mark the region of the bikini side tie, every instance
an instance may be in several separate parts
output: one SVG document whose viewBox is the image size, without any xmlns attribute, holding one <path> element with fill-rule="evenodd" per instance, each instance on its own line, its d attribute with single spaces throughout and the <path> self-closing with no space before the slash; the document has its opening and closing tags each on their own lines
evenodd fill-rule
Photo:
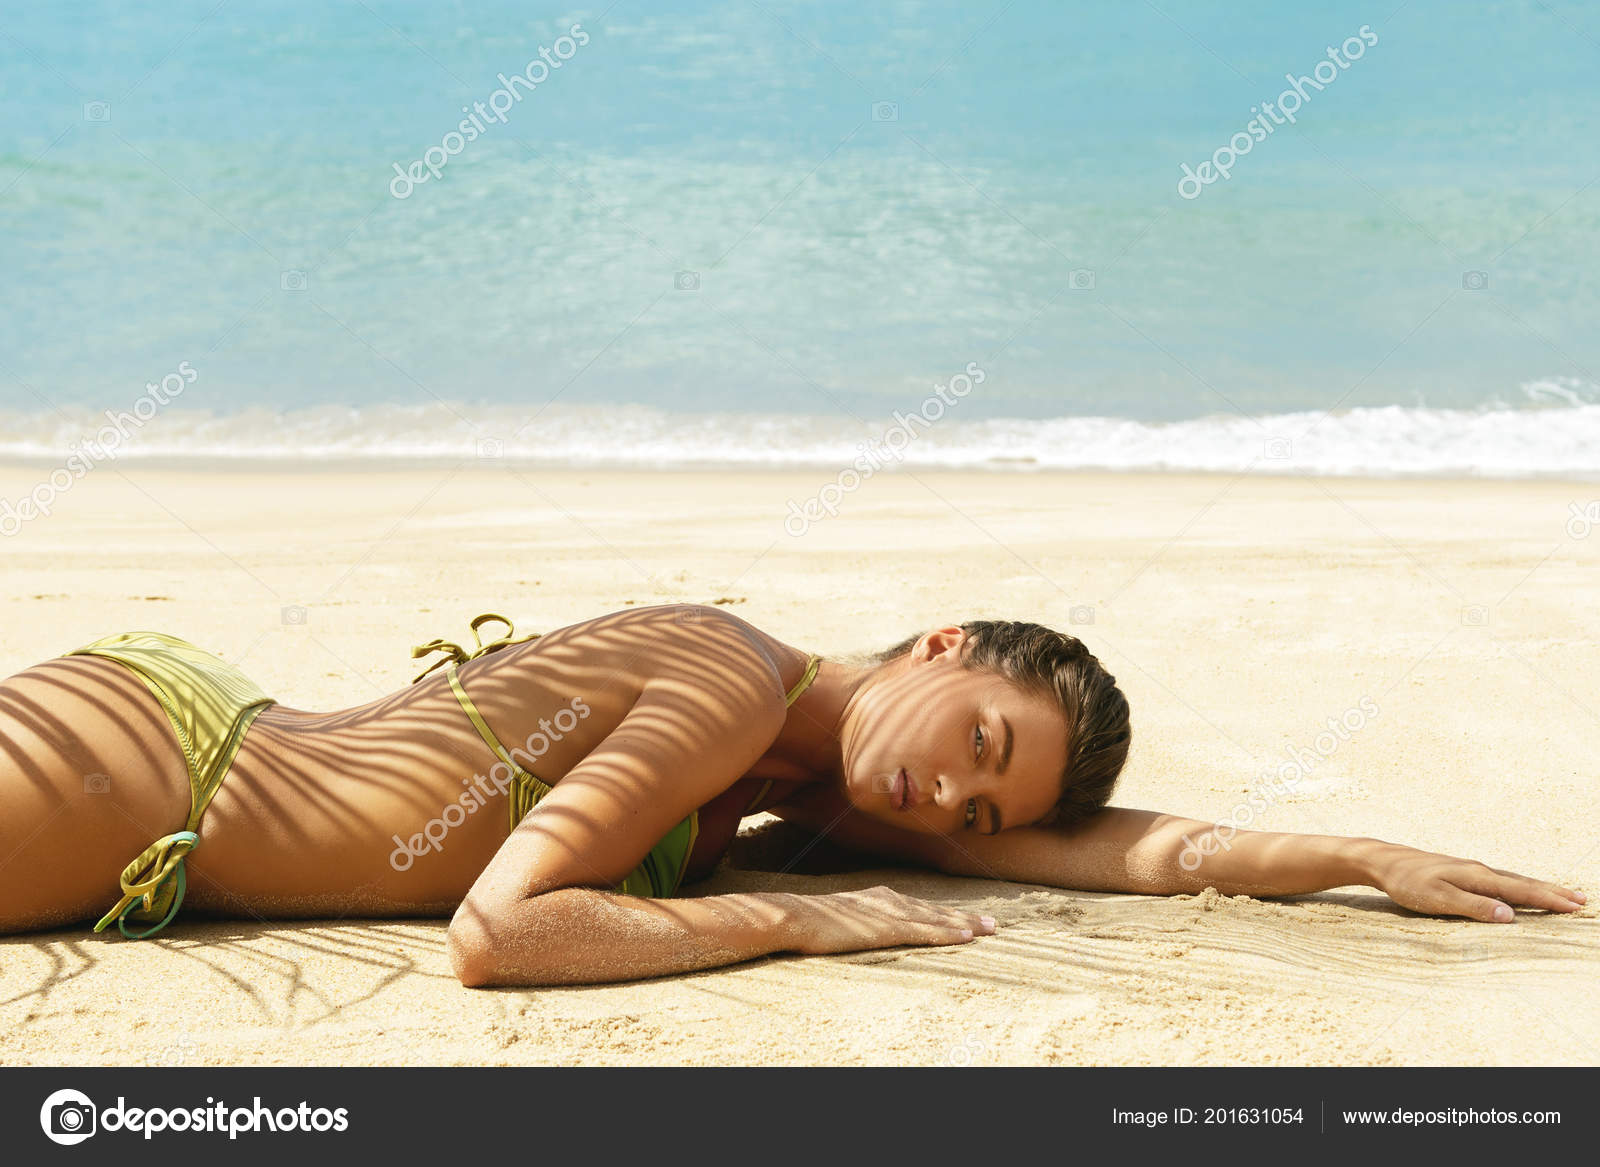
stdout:
<svg viewBox="0 0 1600 1167">
<path fill-rule="evenodd" d="M 413 685 L 435 670 L 448 665 L 458 665 L 514 644 L 537 639 L 542 634 L 536 633 L 518 638 L 512 621 L 505 616 L 495 613 L 484 613 L 471 620 L 470 627 L 476 647 L 469 651 L 459 644 L 439 638 L 412 648 L 411 657 L 415 660 L 437 652 L 446 653 L 412 680 Z M 502 636 L 485 643 L 480 634 L 480 626 L 492 620 L 504 624 L 506 629 Z"/>
<path fill-rule="evenodd" d="M 126 866 L 119 879 L 124 896 L 94 927 L 95 932 L 103 931 L 114 919 L 125 938 L 142 939 L 160 930 L 174 917 L 184 898 L 186 883 L 183 860 L 198 843 L 198 835 L 191 831 L 182 831 L 159 838 Z M 128 931 L 125 918 L 133 912 L 159 910 L 157 904 L 165 901 L 167 892 L 163 885 L 175 878 L 176 882 L 169 910 L 161 921 L 144 932 L 136 934 Z"/>
</svg>

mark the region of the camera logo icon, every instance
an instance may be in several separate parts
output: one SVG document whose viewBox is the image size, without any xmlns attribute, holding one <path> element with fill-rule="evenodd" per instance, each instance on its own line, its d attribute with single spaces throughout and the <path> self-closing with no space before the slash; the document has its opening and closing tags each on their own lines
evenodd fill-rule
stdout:
<svg viewBox="0 0 1600 1167">
<path fill-rule="evenodd" d="M 977 1057 L 983 1054 L 986 1050 L 985 1044 L 969 1033 L 964 1037 L 961 1045 L 952 1046 L 946 1053 L 943 1065 L 963 1068 L 973 1065 Z"/>
<path fill-rule="evenodd" d="M 1594 500 L 1581 507 L 1576 503 L 1569 504 L 1569 518 L 1566 524 L 1566 531 L 1569 537 L 1576 540 L 1586 539 L 1595 526 L 1600 526 L 1600 500 Z"/>
<path fill-rule="evenodd" d="M 504 456 L 504 441 L 497 438 L 484 438 L 477 441 L 477 455 L 479 459 L 497 459 Z"/>
<path fill-rule="evenodd" d="M 1094 290 L 1096 286 L 1096 272 L 1091 269 L 1072 269 L 1069 273 L 1069 288 L 1074 291 L 1085 290 Z"/>
<path fill-rule="evenodd" d="M 308 612 L 304 606 L 291 605 L 281 608 L 281 620 L 284 625 L 304 626 L 307 622 Z"/>
<path fill-rule="evenodd" d="M 1292 446 L 1290 439 L 1279 437 L 1266 440 L 1264 444 L 1264 456 L 1269 459 L 1278 460 L 1285 460 L 1291 458 Z"/>
<path fill-rule="evenodd" d="M 104 773 L 95 772 L 84 776 L 84 793 L 89 794 L 105 794 L 110 792 L 111 784 L 110 776 Z"/>
<path fill-rule="evenodd" d="M 701 285 L 700 274 L 694 271 L 680 271 L 675 274 L 674 286 L 677 291 L 698 291 Z"/>
<path fill-rule="evenodd" d="M 1478 605 L 1464 607 L 1461 611 L 1461 621 L 1464 626 L 1473 627 L 1482 627 L 1487 625 L 1489 615 L 1487 607 Z"/>
<path fill-rule="evenodd" d="M 1069 610 L 1069 623 L 1073 625 L 1091 625 L 1095 623 L 1095 610 L 1093 606 L 1087 605 L 1076 605 Z"/>
<path fill-rule="evenodd" d="M 108 102 L 100 101 L 91 101 L 83 104 L 83 120 L 92 123 L 104 123 L 111 121 L 111 107 Z"/>
<path fill-rule="evenodd" d="M 292 268 L 281 273 L 280 286 L 283 291 L 294 293 L 302 293 L 308 290 L 308 278 L 305 271 Z"/>
<path fill-rule="evenodd" d="M 894 775 L 875 775 L 871 780 L 871 788 L 874 793 L 888 794 L 893 792 L 898 782 L 898 774 Z"/>
<path fill-rule="evenodd" d="M 95 1135 L 97 1127 L 97 1111 L 93 1102 L 81 1092 L 71 1089 L 61 1089 L 48 1096 L 41 1107 L 40 1122 L 45 1135 L 55 1143 L 63 1145 L 75 1145 Z"/>
<path fill-rule="evenodd" d="M 873 103 L 872 110 L 872 120 L 879 122 L 888 122 L 899 121 L 899 107 L 897 103 L 885 101 Z"/>
<path fill-rule="evenodd" d="M 1489 273 L 1482 271 L 1473 270 L 1464 272 L 1462 278 L 1462 287 L 1466 290 L 1485 290 L 1489 285 Z"/>
</svg>

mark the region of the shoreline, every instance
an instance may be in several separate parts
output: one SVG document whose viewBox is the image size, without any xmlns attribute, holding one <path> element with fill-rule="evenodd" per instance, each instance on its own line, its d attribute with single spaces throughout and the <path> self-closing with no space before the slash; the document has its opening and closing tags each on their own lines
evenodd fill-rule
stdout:
<svg viewBox="0 0 1600 1167">
<path fill-rule="evenodd" d="M 487 475 L 510 473 L 553 475 L 659 476 L 666 477 L 749 475 L 759 477 L 838 475 L 849 463 L 810 462 L 775 465 L 729 462 L 660 463 L 556 462 L 514 458 L 428 457 L 315 458 L 208 456 L 176 457 L 159 455 L 96 461 L 96 470 L 142 470 L 171 475 L 281 476 L 406 474 L 430 471 L 462 471 L 470 468 Z M 1139 478 L 1215 480 L 1244 478 L 1268 481 L 1323 480 L 1333 482 L 1414 483 L 1447 485 L 1522 484 L 1568 484 L 1588 487 L 1600 484 L 1600 466 L 1589 476 L 1561 473 L 1535 474 L 1354 472 L 1337 474 L 1290 470 L 1082 467 L 1044 467 L 1021 459 L 980 466 L 887 465 L 862 479 L 899 476 L 948 477 L 990 477 Z M 0 476 L 12 471 L 49 470 L 63 465 L 62 457 L 0 455 Z"/>
</svg>

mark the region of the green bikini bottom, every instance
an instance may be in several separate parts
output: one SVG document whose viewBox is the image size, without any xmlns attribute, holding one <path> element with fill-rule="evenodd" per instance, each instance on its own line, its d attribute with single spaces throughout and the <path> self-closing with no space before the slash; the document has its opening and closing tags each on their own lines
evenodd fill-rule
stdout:
<svg viewBox="0 0 1600 1167">
<path fill-rule="evenodd" d="M 123 935 L 137 940 L 158 933 L 175 915 L 183 899 L 186 883 L 183 860 L 199 841 L 196 833 L 205 810 L 221 785 L 251 723 L 273 701 L 235 667 L 177 637 L 152 632 L 136 632 L 107 637 L 67 654 L 102 656 L 119 662 L 137 674 L 159 701 L 173 727 L 185 758 L 191 792 L 191 810 L 184 830 L 159 837 L 125 868 L 120 878 L 122 897 L 94 927 L 97 933 L 115 921 Z M 129 922 L 154 925 L 139 933 L 128 931 Z"/>
</svg>

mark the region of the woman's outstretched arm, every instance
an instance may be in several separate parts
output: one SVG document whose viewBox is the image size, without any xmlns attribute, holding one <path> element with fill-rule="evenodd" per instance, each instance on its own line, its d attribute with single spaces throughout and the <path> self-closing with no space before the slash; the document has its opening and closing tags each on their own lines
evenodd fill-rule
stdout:
<svg viewBox="0 0 1600 1167">
<path fill-rule="evenodd" d="M 1408 909 L 1428 914 L 1462 916 L 1489 922 L 1510 922 L 1512 905 L 1562 912 L 1576 911 L 1586 900 L 1580 892 L 1476 863 L 1373 839 L 1239 830 L 1158 812 L 1107 807 L 1069 830 L 1018 826 L 995 835 L 924 836 L 847 818 L 830 834 L 845 846 L 917 861 L 948 873 L 1087 890 L 1163 895 L 1194 893 L 1212 886 L 1222 893 L 1273 896 L 1304 894 L 1350 885 L 1374 886 Z"/>
</svg>

